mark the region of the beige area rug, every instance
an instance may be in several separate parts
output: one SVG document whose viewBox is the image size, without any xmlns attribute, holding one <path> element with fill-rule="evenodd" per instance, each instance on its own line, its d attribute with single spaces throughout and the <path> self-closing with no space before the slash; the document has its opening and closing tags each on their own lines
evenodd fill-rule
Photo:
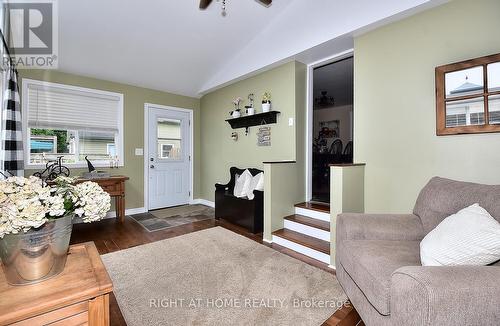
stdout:
<svg viewBox="0 0 500 326">
<path fill-rule="evenodd" d="M 131 217 L 148 231 L 151 232 L 162 230 L 168 228 L 214 218 L 215 214 L 214 208 L 203 205 L 197 204 L 195 205 L 187 205 L 151 211 L 147 214 L 142 214 L 132 215 Z"/>
<path fill-rule="evenodd" d="M 320 325 L 334 313 L 347 299 L 335 276 L 221 227 L 216 227 L 103 255 L 102 258 L 114 285 L 114 292 L 123 315 L 129 326 L 158 325 Z"/>
</svg>

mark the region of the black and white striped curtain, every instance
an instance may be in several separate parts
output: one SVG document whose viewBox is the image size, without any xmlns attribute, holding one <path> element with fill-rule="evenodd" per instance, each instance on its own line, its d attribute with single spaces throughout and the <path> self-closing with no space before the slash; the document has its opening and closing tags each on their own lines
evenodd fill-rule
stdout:
<svg viewBox="0 0 500 326">
<path fill-rule="evenodd" d="M 1 116 L 2 122 L 1 144 L 0 157 L 1 169 L 5 174 L 24 176 L 24 162 L 22 124 L 20 101 L 17 79 L 17 72 L 14 66 L 10 65 L 6 70 L 3 86 L 3 99 Z"/>
</svg>

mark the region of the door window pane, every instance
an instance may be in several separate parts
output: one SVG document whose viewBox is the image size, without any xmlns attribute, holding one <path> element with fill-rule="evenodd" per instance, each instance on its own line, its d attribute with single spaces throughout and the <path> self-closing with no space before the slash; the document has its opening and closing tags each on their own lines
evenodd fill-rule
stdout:
<svg viewBox="0 0 500 326">
<path fill-rule="evenodd" d="M 181 139 L 181 120 L 159 118 L 157 122 L 158 130 L 158 138 L 165 139 Z"/>
<path fill-rule="evenodd" d="M 161 159 L 170 159 L 177 160 L 181 159 L 180 150 L 181 147 L 180 140 L 159 140 L 159 144 L 158 151 L 160 160 Z"/>
<path fill-rule="evenodd" d="M 176 160 L 180 160 L 182 156 L 181 120 L 172 119 L 158 118 L 157 121 L 157 153 L 158 159 Z"/>
<path fill-rule="evenodd" d="M 445 84 L 446 98 L 450 98 L 483 93 L 484 84 L 483 75 L 483 67 L 481 66 L 476 67 L 448 73 L 445 74 Z"/>
<path fill-rule="evenodd" d="M 500 124 L 500 95 L 496 95 L 495 96 L 491 96 L 490 95 L 488 104 L 489 114 L 489 123 L 492 124 Z"/>
<path fill-rule="evenodd" d="M 473 125 L 484 125 L 484 102 L 483 97 L 473 98 L 473 99 L 448 102 L 446 104 L 446 127 L 453 127 Z"/>
<path fill-rule="evenodd" d="M 500 62 L 496 62 L 498 63 L 493 63 L 488 65 L 487 67 L 488 73 L 488 88 L 490 92 L 493 92 L 500 91 Z"/>
</svg>

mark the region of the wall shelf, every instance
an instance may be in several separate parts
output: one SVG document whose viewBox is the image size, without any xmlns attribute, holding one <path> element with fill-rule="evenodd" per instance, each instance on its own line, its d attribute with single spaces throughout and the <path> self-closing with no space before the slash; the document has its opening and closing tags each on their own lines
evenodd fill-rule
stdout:
<svg viewBox="0 0 500 326">
<path fill-rule="evenodd" d="M 238 118 L 233 118 L 225 120 L 231 125 L 232 129 L 245 128 L 248 133 L 248 127 L 265 125 L 269 124 L 273 124 L 277 122 L 277 115 L 281 112 L 277 111 L 270 111 L 268 112 L 255 114 L 253 115 L 249 115 Z"/>
</svg>

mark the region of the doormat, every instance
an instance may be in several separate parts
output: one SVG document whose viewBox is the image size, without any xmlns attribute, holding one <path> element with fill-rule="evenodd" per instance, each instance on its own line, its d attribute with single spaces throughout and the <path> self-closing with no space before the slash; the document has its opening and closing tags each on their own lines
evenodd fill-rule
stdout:
<svg viewBox="0 0 500 326">
<path fill-rule="evenodd" d="M 145 214 L 139 214 L 130 216 L 148 231 L 151 232 L 157 231 L 190 223 L 214 218 L 215 214 L 215 209 L 204 205 L 197 204 L 195 205 L 186 205 L 151 211 Z"/>
</svg>

